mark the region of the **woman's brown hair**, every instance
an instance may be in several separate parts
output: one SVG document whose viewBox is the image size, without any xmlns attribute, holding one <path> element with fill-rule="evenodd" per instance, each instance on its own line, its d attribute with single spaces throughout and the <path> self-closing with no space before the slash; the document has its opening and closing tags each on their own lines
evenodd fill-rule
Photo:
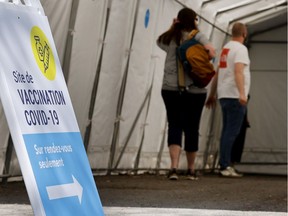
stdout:
<svg viewBox="0 0 288 216">
<path fill-rule="evenodd" d="M 169 30 L 168 30 L 161 35 L 159 36 L 158 41 L 163 43 L 164 44 L 169 45 L 172 39 L 173 40 L 174 40 L 178 46 L 180 43 L 182 35 L 182 30 L 187 31 L 189 32 L 197 28 L 195 20 L 196 20 L 197 16 L 196 12 L 189 8 L 182 8 L 178 13 L 177 17 L 177 21 L 173 23 Z"/>
</svg>

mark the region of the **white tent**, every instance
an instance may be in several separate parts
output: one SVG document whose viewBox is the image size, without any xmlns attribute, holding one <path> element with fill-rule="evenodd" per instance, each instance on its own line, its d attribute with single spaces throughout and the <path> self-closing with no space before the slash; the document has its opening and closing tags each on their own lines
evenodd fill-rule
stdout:
<svg viewBox="0 0 288 216">
<path fill-rule="evenodd" d="M 248 115 L 251 126 L 248 130 L 240 169 L 245 172 L 279 174 L 286 174 L 287 168 L 287 0 L 169 0 L 93 0 L 89 1 L 71 0 L 41 0 L 42 6 L 35 1 L 24 0 L 20 1 L 0 0 L 0 4 L 23 4 L 27 7 L 35 7 L 43 11 L 48 17 L 66 80 L 88 156 L 93 171 L 98 172 L 151 170 L 156 171 L 169 168 L 170 161 L 166 141 L 166 114 L 160 93 L 162 81 L 165 54 L 155 44 L 157 37 L 169 27 L 181 7 L 191 7 L 198 13 L 200 30 L 208 36 L 219 53 L 222 46 L 229 38 L 232 24 L 237 21 L 245 23 L 249 31 L 248 45 L 251 59 L 252 84 L 250 93 L 251 97 L 248 108 Z M 219 107 L 214 111 L 203 109 L 200 131 L 200 149 L 197 159 L 197 169 L 213 169 L 217 164 L 218 147 L 221 128 L 221 114 Z M 0 103 L 0 175 L 16 176 L 21 174 L 17 159 L 12 147 L 4 112 Z M 185 157 L 181 157 L 181 168 L 185 168 Z"/>
</svg>

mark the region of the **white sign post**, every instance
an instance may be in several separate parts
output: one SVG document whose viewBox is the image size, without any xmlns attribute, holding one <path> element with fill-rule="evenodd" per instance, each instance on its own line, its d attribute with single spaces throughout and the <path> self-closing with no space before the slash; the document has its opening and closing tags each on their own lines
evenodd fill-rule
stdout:
<svg viewBox="0 0 288 216">
<path fill-rule="evenodd" d="M 48 22 L 46 17 L 26 8 L 9 4 L 0 4 L 0 93 L 1 99 L 25 183 L 31 204 L 35 215 L 67 216 L 74 215 L 89 215 L 93 216 L 104 215 L 102 206 L 88 160 L 66 85 Z"/>
</svg>

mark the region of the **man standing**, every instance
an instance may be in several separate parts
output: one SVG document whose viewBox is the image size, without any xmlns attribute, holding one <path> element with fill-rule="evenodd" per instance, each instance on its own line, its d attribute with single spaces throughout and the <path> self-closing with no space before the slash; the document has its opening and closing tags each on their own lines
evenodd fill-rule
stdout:
<svg viewBox="0 0 288 216">
<path fill-rule="evenodd" d="M 220 175 L 228 177 L 241 177 L 242 175 L 236 172 L 230 165 L 232 147 L 235 140 L 240 131 L 240 130 L 246 111 L 247 100 L 250 87 L 250 61 L 247 48 L 243 44 L 247 36 L 247 29 L 244 24 L 237 22 L 232 26 L 232 38 L 223 48 L 221 53 L 218 71 L 214 78 L 209 96 L 206 102 L 206 108 L 215 107 L 216 97 L 215 99 L 216 87 L 217 89 L 217 95 L 221 106 L 223 118 L 223 125 L 220 144 Z"/>
</svg>

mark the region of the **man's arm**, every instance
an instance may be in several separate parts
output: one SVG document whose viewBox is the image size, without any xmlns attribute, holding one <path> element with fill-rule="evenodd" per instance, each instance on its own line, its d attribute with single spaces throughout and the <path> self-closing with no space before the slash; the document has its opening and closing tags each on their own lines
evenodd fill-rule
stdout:
<svg viewBox="0 0 288 216">
<path fill-rule="evenodd" d="M 209 95 L 205 104 L 206 107 L 209 108 L 215 108 L 216 104 L 216 95 L 218 80 L 218 69 L 212 81 Z"/>
<path fill-rule="evenodd" d="M 245 65 L 242 63 L 235 63 L 235 79 L 236 85 L 238 89 L 239 93 L 239 101 L 242 105 L 246 105 L 247 103 L 247 98 L 245 94 L 244 83 L 244 69 Z"/>
</svg>

